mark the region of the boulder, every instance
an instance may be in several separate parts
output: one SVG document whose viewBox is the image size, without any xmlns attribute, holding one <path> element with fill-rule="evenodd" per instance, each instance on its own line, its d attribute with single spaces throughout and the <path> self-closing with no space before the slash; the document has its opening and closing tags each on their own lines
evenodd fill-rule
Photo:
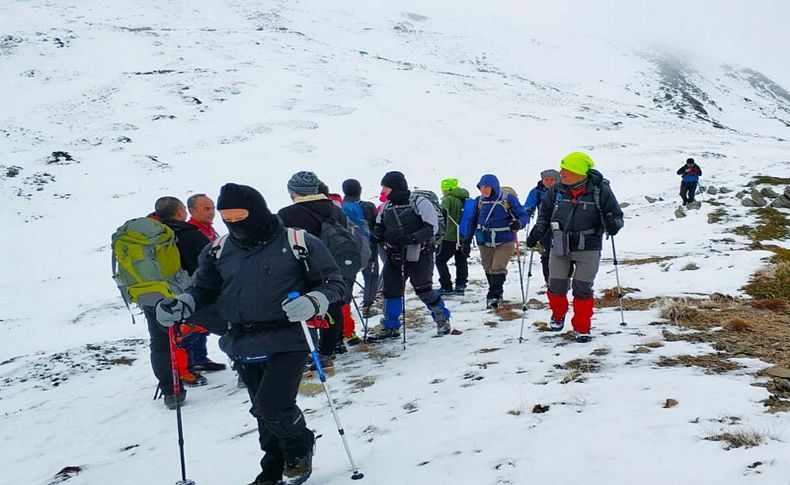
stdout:
<svg viewBox="0 0 790 485">
<path fill-rule="evenodd" d="M 788 198 L 790 198 L 790 186 L 786 186 L 784 190 L 783 195 Z"/>
<path fill-rule="evenodd" d="M 778 197 L 779 194 L 774 191 L 771 187 L 766 187 L 760 190 L 760 194 L 764 197 L 774 198 Z"/>
<path fill-rule="evenodd" d="M 718 194 L 719 190 L 714 186 L 708 186 L 707 189 L 707 193 L 711 195 L 715 195 Z"/>
<path fill-rule="evenodd" d="M 645 198 L 646 199 L 648 203 L 655 203 L 658 199 L 651 197 L 646 195 Z"/>
<path fill-rule="evenodd" d="M 736 193 L 735 197 L 739 199 L 742 199 L 749 193 L 745 191 L 741 191 L 737 193 Z"/>
<path fill-rule="evenodd" d="M 621 209 L 630 206 L 630 203 L 626 202 L 621 202 L 623 203 L 619 203 L 619 205 Z"/>
<path fill-rule="evenodd" d="M 779 195 L 770 205 L 771 207 L 776 208 L 781 208 L 790 209 L 790 197 L 783 195 Z"/>
<path fill-rule="evenodd" d="M 722 187 L 718 189 L 721 194 L 731 193 L 732 191 L 732 189 L 725 187 Z"/>
<path fill-rule="evenodd" d="M 681 218 L 686 217 L 686 214 L 684 209 L 682 208 L 684 207 L 679 207 L 675 210 L 675 214 L 674 212 L 676 218 Z"/>
<path fill-rule="evenodd" d="M 701 208 L 702 204 L 700 201 L 695 201 L 688 204 L 687 205 L 687 209 L 692 210 L 698 210 Z"/>
<path fill-rule="evenodd" d="M 741 200 L 742 205 L 746 207 L 760 207 L 757 203 L 750 198 L 746 197 Z"/>
<path fill-rule="evenodd" d="M 767 205 L 767 202 L 764 196 L 756 189 L 752 189 L 751 193 L 750 194 L 751 199 L 756 203 L 758 207 L 763 207 Z"/>
</svg>

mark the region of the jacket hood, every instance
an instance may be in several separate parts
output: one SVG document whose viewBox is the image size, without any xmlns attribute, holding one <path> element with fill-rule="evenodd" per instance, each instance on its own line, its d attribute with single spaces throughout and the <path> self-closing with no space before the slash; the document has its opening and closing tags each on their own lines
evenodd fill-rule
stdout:
<svg viewBox="0 0 790 485">
<path fill-rule="evenodd" d="M 469 198 L 470 195 L 467 189 L 463 188 L 458 188 L 448 192 L 447 195 L 450 196 L 460 199 L 464 199 Z"/>
<path fill-rule="evenodd" d="M 484 174 L 477 185 L 478 190 L 482 185 L 490 186 L 493 190 L 492 193 L 491 198 L 497 198 L 500 192 L 500 183 L 498 179 L 495 175 L 491 174 Z"/>
<path fill-rule="evenodd" d="M 164 219 L 160 221 L 175 231 L 188 231 L 195 230 L 195 231 L 199 230 L 197 226 L 187 222 L 173 219 Z"/>
</svg>

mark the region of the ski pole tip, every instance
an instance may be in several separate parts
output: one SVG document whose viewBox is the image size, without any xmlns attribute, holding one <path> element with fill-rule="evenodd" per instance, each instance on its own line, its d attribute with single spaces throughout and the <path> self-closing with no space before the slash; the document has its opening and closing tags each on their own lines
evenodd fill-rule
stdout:
<svg viewBox="0 0 790 485">
<path fill-rule="evenodd" d="M 358 471 L 357 471 L 353 473 L 351 477 L 352 480 L 359 480 L 363 478 L 364 478 L 364 474 Z"/>
</svg>

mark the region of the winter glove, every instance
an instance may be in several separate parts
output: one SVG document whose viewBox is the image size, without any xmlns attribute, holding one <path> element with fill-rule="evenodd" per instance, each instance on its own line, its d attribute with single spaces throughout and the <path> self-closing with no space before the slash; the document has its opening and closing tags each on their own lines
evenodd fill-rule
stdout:
<svg viewBox="0 0 790 485">
<path fill-rule="evenodd" d="M 285 300 L 282 304 L 282 308 L 286 314 L 289 321 L 294 322 L 306 321 L 317 315 L 322 316 L 327 312 L 329 304 L 327 297 L 322 293 L 318 291 L 313 291 L 292 300 Z"/>
<path fill-rule="evenodd" d="M 526 246 L 530 248 L 534 248 L 537 244 L 539 242 L 539 238 L 536 232 L 535 228 L 533 228 L 526 240 Z"/>
<path fill-rule="evenodd" d="M 615 218 L 613 214 L 609 213 L 606 218 L 606 224 L 605 228 L 607 233 L 611 236 L 615 236 L 623 226 L 622 219 L 618 218 Z"/>
<path fill-rule="evenodd" d="M 512 221 L 511 221 L 508 227 L 509 227 L 511 231 L 517 232 L 517 231 L 521 230 L 521 225 L 519 221 L 518 220 L 514 220 Z"/>
<path fill-rule="evenodd" d="M 176 296 L 176 298 L 165 298 L 161 300 L 156 304 L 155 311 L 156 320 L 162 325 L 166 327 L 172 326 L 177 322 L 181 321 L 191 316 L 195 307 L 195 302 L 193 296 L 187 293 Z"/>
<path fill-rule="evenodd" d="M 470 239 L 466 239 L 461 241 L 460 245 L 460 249 L 462 253 L 465 257 L 469 257 L 471 252 L 471 241 Z"/>
</svg>

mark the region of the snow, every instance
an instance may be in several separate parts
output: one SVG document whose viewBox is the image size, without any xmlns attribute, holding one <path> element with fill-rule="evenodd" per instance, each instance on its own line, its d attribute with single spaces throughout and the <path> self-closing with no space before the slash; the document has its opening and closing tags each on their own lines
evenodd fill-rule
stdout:
<svg viewBox="0 0 790 485">
<path fill-rule="evenodd" d="M 9 0 L 0 5 L 0 223 L 6 230 L 0 300 L 0 465 L 4 483 L 45 484 L 65 465 L 85 468 L 67 483 L 164 483 L 178 479 L 175 419 L 153 395 L 145 324 L 132 325 L 109 275 L 109 236 L 124 220 L 149 212 L 156 197 L 206 192 L 213 197 L 227 180 L 258 187 L 273 209 L 289 203 L 284 183 L 296 170 L 315 170 L 333 189 L 351 175 L 362 182 L 365 196 L 375 200 L 382 173 L 398 168 L 417 187 L 438 189 L 440 179 L 454 175 L 471 191 L 482 173 L 494 172 L 524 198 L 542 171 L 573 150 L 589 151 L 626 207 L 626 228 L 616 237 L 618 261 L 656 256 L 673 258 L 649 265 L 618 265 L 622 285 L 640 289 L 635 298 L 736 294 L 771 253 L 747 250 L 749 241 L 729 231 L 754 220 L 734 196 L 754 174 L 790 177 L 787 121 L 790 103 L 752 87 L 743 77 L 729 76 L 722 64 L 761 71 L 785 88 L 790 80 L 780 52 L 784 30 L 768 41 L 758 25 L 776 25 L 788 7 L 779 1 L 756 5 L 747 25 L 716 39 L 732 48 L 712 48 L 711 31 L 744 15 L 739 6 L 724 6 L 694 36 L 687 24 L 668 26 L 675 2 L 656 13 L 653 25 L 626 21 L 639 15 L 613 1 L 596 11 L 572 1 L 551 6 L 511 1 L 300 1 L 114 2 L 95 0 L 68 5 L 42 0 Z M 745 358 L 740 370 L 711 376 L 696 368 L 657 367 L 659 357 L 712 354 L 710 346 L 672 341 L 646 355 L 628 353 L 640 344 L 662 340 L 657 311 L 625 312 L 625 328 L 616 309 L 600 309 L 594 317 L 592 344 L 576 345 L 536 331 L 531 323 L 548 319 L 547 311 L 530 309 L 525 318 L 525 343 L 517 343 L 521 320 L 503 321 L 483 310 L 484 289 L 474 285 L 465 299 L 448 301 L 461 336 L 432 339 L 430 325 L 409 329 L 407 348 L 395 342 L 381 344 L 382 358 L 354 350 L 338 360 L 338 373 L 330 380 L 355 458 L 370 484 L 470 483 L 652 483 L 783 484 L 790 474 L 786 416 L 765 414 L 761 401 L 769 395 L 753 374 L 768 364 Z M 238 389 L 232 372 L 210 373 L 208 387 L 190 390 L 184 413 L 189 476 L 199 484 L 244 483 L 256 475 L 260 455 L 246 391 Z M 653 56 L 670 52 L 687 61 L 686 77 L 709 96 L 704 109 L 726 129 L 655 105 L 661 82 Z M 311 427 L 320 432 L 312 483 L 344 484 L 351 475 L 324 396 L 299 397 Z M 691 155 L 704 167 L 703 185 L 733 188 L 733 193 L 709 197 L 726 204 L 727 220 L 708 225 L 709 203 L 676 220 L 678 181 L 674 171 Z M 740 428 L 757 430 L 768 437 L 758 448 L 726 450 L 703 437 Z M 556 367 L 577 358 L 599 360 L 600 370 L 563 385 L 569 371 Z M 616 286 L 608 240 L 596 285 L 599 290 Z M 655 51 L 648 34 L 663 30 L 686 43 Z M 506 298 L 519 299 L 516 261 L 511 264 Z M 537 257 L 529 297 L 544 300 Z M 51 152 L 69 151 L 74 163 L 46 164 Z M 101 356 L 135 358 L 131 365 L 108 365 Z M 354 379 L 372 377 L 371 387 L 356 388 Z M 551 406 L 544 415 L 530 412 L 536 403 Z M 677 407 L 662 409 L 667 397 L 680 401 Z M 476 262 L 471 279 L 485 280 Z M 589 356 L 598 347 L 610 350 L 605 356 Z M 5 174 L 14 165 L 22 168 L 16 177 Z M 212 337 L 212 356 L 222 360 Z M 412 294 L 407 307 L 420 307 Z M 693 261 L 698 270 L 680 270 Z"/>
</svg>

